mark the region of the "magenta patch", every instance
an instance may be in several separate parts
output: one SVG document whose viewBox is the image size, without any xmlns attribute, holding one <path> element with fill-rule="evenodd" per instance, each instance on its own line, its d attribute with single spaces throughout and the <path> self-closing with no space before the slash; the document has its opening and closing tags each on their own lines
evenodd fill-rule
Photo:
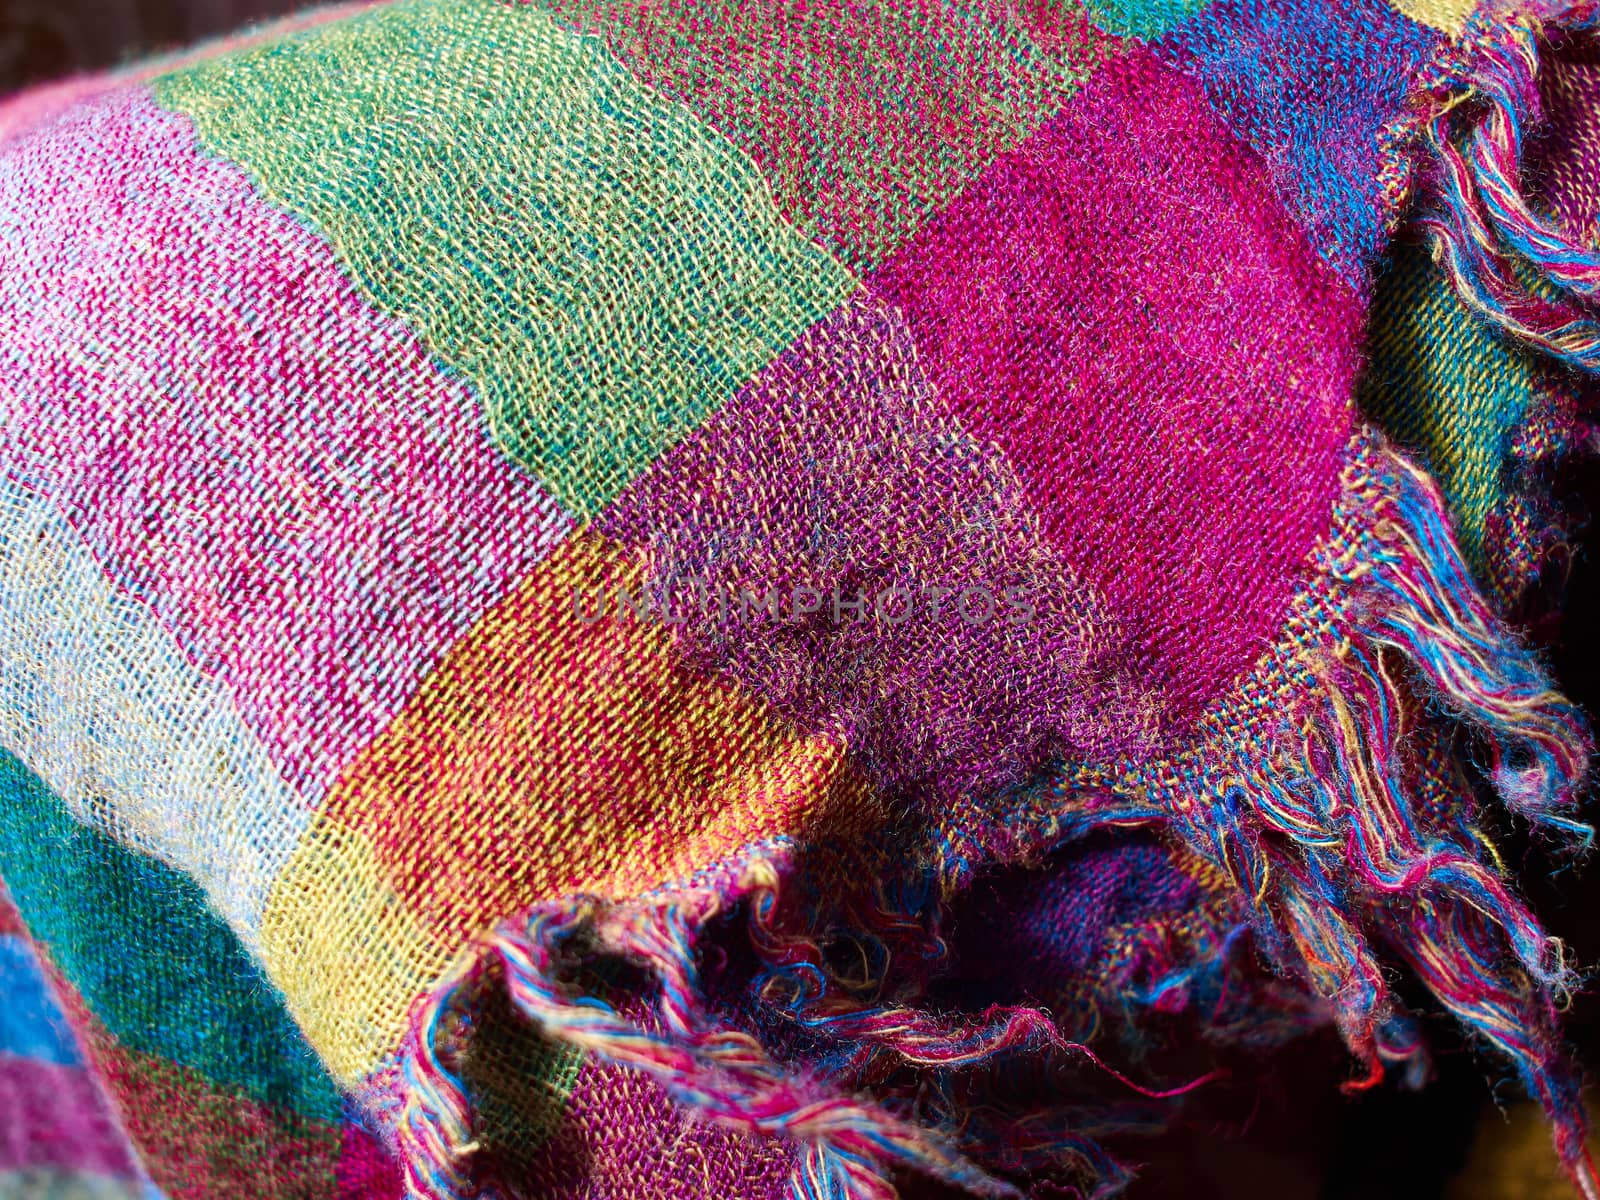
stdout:
<svg viewBox="0 0 1600 1200">
<path fill-rule="evenodd" d="M 406 1194 L 399 1166 L 378 1141 L 362 1127 L 347 1118 L 343 1127 L 341 1149 L 335 1172 L 337 1200 L 398 1200 Z"/>
<path fill-rule="evenodd" d="M 736 1197 L 740 1200 L 788 1200 L 792 1196 L 793 1142 L 743 1133 L 691 1116 L 643 1071 L 610 1064 L 591 1054 L 584 1062 L 554 1137 L 536 1155 L 522 1184 L 526 1194 L 556 1200 L 705 1200 L 709 1197 Z M 648 1026 L 655 1023 L 637 1004 L 627 1014 Z"/>
<path fill-rule="evenodd" d="M 1219 124 L 1194 84 L 1142 52 L 1107 65 L 1054 120 L 992 168 L 887 263 L 871 284 L 901 306 L 915 338 L 924 370 L 976 439 L 995 441 L 1015 465 L 1053 543 L 1099 592 L 1168 700 L 1167 719 L 1188 721 L 1276 635 L 1309 548 L 1327 528 L 1343 449 L 1352 432 L 1350 399 L 1363 313 L 1354 295 L 1315 254 L 1275 197 L 1260 162 Z"/>
<path fill-rule="evenodd" d="M 1593 240 L 1600 231 L 1600 39 L 1592 35 L 1569 35 L 1556 41 L 1546 56 L 1539 78 L 1544 121 L 1533 129 L 1528 145 L 1529 180 L 1550 212 L 1573 236 Z"/>
</svg>

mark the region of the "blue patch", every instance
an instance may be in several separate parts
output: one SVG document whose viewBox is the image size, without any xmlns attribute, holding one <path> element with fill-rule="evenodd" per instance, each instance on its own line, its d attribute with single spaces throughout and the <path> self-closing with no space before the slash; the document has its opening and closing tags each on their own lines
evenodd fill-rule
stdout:
<svg viewBox="0 0 1600 1200">
<path fill-rule="evenodd" d="M 0 935 L 0 1052 L 62 1066 L 81 1066 L 75 1041 L 59 1008 L 32 947 L 22 938 L 12 935 Z"/>
<path fill-rule="evenodd" d="M 1201 83 L 1211 105 L 1231 130 L 1265 158 L 1279 193 L 1326 261 L 1363 296 L 1370 292 L 1370 268 L 1383 249 L 1383 202 L 1378 182 L 1381 130 L 1401 109 L 1413 79 L 1445 36 L 1405 17 L 1384 0 L 1357 0 L 1331 5 L 1319 0 L 1218 0 L 1153 44 L 1155 54 Z"/>
</svg>

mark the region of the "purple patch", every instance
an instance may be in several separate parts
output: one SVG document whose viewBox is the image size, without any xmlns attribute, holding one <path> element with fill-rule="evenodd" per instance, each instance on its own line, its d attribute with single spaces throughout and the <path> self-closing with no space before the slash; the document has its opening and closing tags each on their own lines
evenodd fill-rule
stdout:
<svg viewBox="0 0 1600 1200">
<path fill-rule="evenodd" d="M 1169 851 L 1160 843 L 1135 834 L 1114 841 L 1104 837 L 1062 850 L 1043 868 L 1007 868 L 978 878 L 950 915 L 951 975 L 947 986 L 973 1006 L 995 1003 L 1030 1003 L 1055 1006 L 1096 978 L 1117 946 L 1112 943 L 1120 927 L 1190 910 L 1202 895 L 1198 884 L 1172 864 Z"/>
<path fill-rule="evenodd" d="M 893 310 L 860 293 L 810 331 L 691 439 L 666 457 L 599 520 L 603 531 L 642 554 L 654 594 L 690 618 L 679 630 L 678 645 L 700 668 L 732 678 L 800 727 L 842 740 L 878 786 L 892 796 L 987 794 L 1059 758 L 1101 758 L 1139 751 L 1153 731 L 1154 709 L 1113 666 L 1133 667 L 1100 601 L 1048 544 L 1019 481 L 1003 457 L 965 433 L 928 388 L 904 326 Z M 796 589 L 812 589 L 819 611 L 794 619 Z M 778 600 L 780 620 L 741 598 L 770 592 Z M 691 580 L 713 601 L 695 606 Z M 866 611 L 848 607 L 866 597 Z"/>
<path fill-rule="evenodd" d="M 137 1172 L 130 1149 L 93 1074 L 85 1069 L 0 1053 L 0 1167 L 0 1171 L 36 1170 L 130 1177 Z"/>
<path fill-rule="evenodd" d="M 1600 39 L 1590 35 L 1570 35 L 1558 41 L 1546 57 L 1539 81 L 1545 120 L 1528 144 L 1529 178 L 1551 212 L 1574 237 L 1600 242 Z"/>
</svg>

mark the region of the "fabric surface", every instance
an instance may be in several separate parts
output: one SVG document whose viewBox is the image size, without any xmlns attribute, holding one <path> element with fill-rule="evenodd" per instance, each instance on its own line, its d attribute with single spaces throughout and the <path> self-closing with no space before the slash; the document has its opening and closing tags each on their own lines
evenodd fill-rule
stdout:
<svg viewBox="0 0 1600 1200">
<path fill-rule="evenodd" d="M 1343 1039 L 1355 1089 L 1427 1079 L 1430 1018 L 1443 1012 L 1542 1112 L 1571 1185 L 1600 1197 L 1558 1010 L 1580 975 L 1522 899 L 1505 831 L 1533 829 L 1556 864 L 1585 844 L 1586 718 L 1557 692 L 1519 619 L 1573 530 L 1555 482 L 1592 440 L 1585 378 L 1597 356 L 1593 60 L 1583 10 L 1304 0 L 745 4 L 683 0 L 395 0 L 345 6 L 108 78 L 62 84 L 0 105 L 0 868 L 16 910 L 0 942 L 0 1166 L 40 1193 L 218 1197 L 885 1198 L 931 1180 L 981 1196 L 1110 1195 L 1132 1181 L 1142 1145 L 1320 1029 Z"/>
<path fill-rule="evenodd" d="M 0 1127 L 0 1194 L 19 1197 L 80 1196 L 158 1200 L 161 1194 L 149 1182 L 99 1078 L 86 1060 L 67 1014 L 63 1012 L 45 966 L 7 893 L 0 889 L 0 994 L 6 1001 L 0 1015 L 0 1110 L 8 1114 Z"/>
</svg>

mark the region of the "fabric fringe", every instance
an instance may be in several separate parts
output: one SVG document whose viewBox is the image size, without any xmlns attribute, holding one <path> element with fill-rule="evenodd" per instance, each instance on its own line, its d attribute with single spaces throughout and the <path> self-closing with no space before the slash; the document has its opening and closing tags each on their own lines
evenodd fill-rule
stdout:
<svg viewBox="0 0 1600 1200">
<path fill-rule="evenodd" d="M 1133 769 L 1112 791 L 1146 798 L 1177 814 L 1186 840 L 1228 873 L 1256 907 L 1258 940 L 1283 969 L 1297 970 L 1328 1003 L 1347 1045 L 1365 1070 L 1350 1088 L 1372 1087 L 1395 1064 L 1413 1084 L 1428 1074 L 1426 1051 L 1415 1022 L 1392 993 L 1382 954 L 1397 954 L 1472 1033 L 1507 1059 L 1550 1116 L 1562 1161 L 1585 1196 L 1600 1194 L 1583 1148 L 1587 1120 L 1559 1039 L 1555 1011 L 1576 981 L 1559 941 L 1548 936 L 1505 882 L 1492 844 L 1479 828 L 1476 800 L 1457 777 L 1456 754 L 1420 754 L 1428 739 L 1454 728 L 1470 736 L 1491 787 L 1505 807 L 1569 848 L 1586 849 L 1593 832 L 1575 816 L 1591 743 L 1581 714 L 1553 690 L 1535 656 L 1496 618 L 1473 584 L 1445 524 L 1443 499 L 1427 476 L 1373 438 L 1347 468 L 1340 530 L 1321 553 L 1315 581 L 1297 600 L 1291 635 L 1243 687 L 1240 699 L 1210 715 L 1196 747 L 1173 766 Z"/>
<path fill-rule="evenodd" d="M 1600 5 L 1588 0 L 1577 4 L 1487 5 L 1414 94 L 1412 109 L 1388 130 L 1389 161 L 1381 176 L 1395 220 L 1401 219 L 1413 194 L 1422 201 L 1412 220 L 1462 300 L 1480 317 L 1561 362 L 1590 373 L 1600 369 L 1600 250 L 1569 235 L 1557 222 L 1537 212 L 1521 190 L 1524 141 L 1542 113 L 1538 79 L 1542 43 L 1553 33 L 1587 32 L 1600 23 Z"/>
<path fill-rule="evenodd" d="M 1600 372 L 1600 251 L 1539 211 L 1522 190 L 1526 134 L 1542 120 L 1539 68 L 1554 36 L 1596 31 L 1600 5 L 1583 3 L 1491 4 L 1483 7 L 1419 92 L 1412 112 L 1390 130 L 1390 154 L 1385 176 L 1393 219 L 1404 220 L 1413 194 L 1421 202 L 1412 218 L 1462 301 L 1480 317 L 1584 376 Z M 1547 828 L 1592 842 L 1592 832 L 1571 814 L 1588 742 L 1570 706 L 1550 702 L 1535 664 L 1498 650 L 1481 632 L 1492 629 L 1450 548 L 1435 495 L 1411 504 L 1418 536 L 1408 550 L 1445 585 L 1424 594 L 1468 600 L 1465 625 L 1461 605 L 1430 614 L 1413 602 L 1401 611 L 1425 613 L 1423 621 L 1388 621 L 1383 640 L 1408 651 L 1462 715 L 1488 731 L 1494 787 L 1508 806 Z M 1584 1196 L 1600 1193 L 1584 1144 L 1586 1129 L 1575 1076 L 1553 1052 L 1554 1009 L 1573 982 L 1556 943 L 1544 942 L 1524 909 L 1503 903 L 1492 881 L 1477 880 L 1456 904 L 1418 906 L 1396 947 L 1444 1005 L 1515 1063 L 1524 1085 L 1551 1117 L 1558 1154 Z M 1512 453 L 1513 489 L 1504 510 L 1490 518 L 1492 584 L 1506 606 L 1525 604 L 1548 563 L 1570 557 L 1568 520 L 1544 493 L 1561 461 L 1594 436 L 1593 416 L 1560 384 L 1526 422 Z M 1510 943 L 1543 1002 L 1530 1022 L 1527 997 L 1483 984 L 1494 975 L 1497 929 Z M 1410 492 L 1432 491 L 1425 480 L 1413 479 Z"/>
<path fill-rule="evenodd" d="M 1522 191 L 1522 168 L 1527 131 L 1540 120 L 1539 59 L 1552 34 L 1593 31 L 1600 20 L 1600 6 L 1582 3 L 1536 7 L 1510 15 L 1492 5 L 1473 21 L 1454 59 L 1424 88 L 1414 126 L 1426 156 L 1416 182 L 1423 203 L 1414 220 L 1462 301 L 1480 317 L 1566 366 L 1590 374 L 1600 370 L 1600 252 L 1537 211 Z M 1411 504 L 1415 533 L 1406 555 L 1435 574 L 1403 610 L 1422 619 L 1384 622 L 1380 638 L 1408 652 L 1462 716 L 1488 732 L 1494 789 L 1509 808 L 1554 831 L 1592 842 L 1593 832 L 1571 814 L 1588 744 L 1576 713 L 1546 690 L 1536 664 L 1496 646 L 1493 629 L 1450 546 L 1436 495 Z M 1418 905 L 1395 947 L 1443 1004 L 1513 1062 L 1524 1086 L 1551 1118 L 1557 1152 L 1583 1196 L 1600 1194 L 1584 1142 L 1587 1131 L 1575 1073 L 1563 1064 L 1554 1046 L 1555 1010 L 1574 982 L 1556 941 L 1544 939 L 1529 913 L 1507 897 L 1495 878 L 1466 879 L 1455 903 Z M 1521 560 L 1563 549 L 1567 532 L 1550 502 L 1525 487 L 1495 526 Z M 1534 989 L 1492 986 L 1500 936 L 1509 941 Z M 1501 564 L 1513 577 L 1495 580 L 1503 601 L 1519 598 L 1538 576 L 1540 561 Z M 1467 600 L 1430 613 L 1418 600 L 1429 596 Z M 1431 492 L 1431 484 L 1415 475 L 1409 493 Z"/>
<path fill-rule="evenodd" d="M 887 1200 L 895 1195 L 888 1171 L 909 1166 L 983 1197 L 1019 1197 L 1018 1189 L 980 1170 L 928 1129 L 918 1127 L 877 1104 L 848 1096 L 801 1072 L 784 1069 L 751 1035 L 720 1025 L 711 1017 L 698 976 L 696 942 L 708 923 L 726 907 L 746 899 L 760 909 L 777 886 L 774 862 L 756 858 L 728 886 L 664 900 L 609 906 L 590 900 L 540 907 L 524 918 L 506 922 L 471 949 L 421 1006 L 403 1055 L 407 1094 L 397 1130 L 411 1196 L 450 1198 L 486 1195 L 485 1180 L 472 1166 L 472 1113 L 460 1076 L 450 1064 L 439 1032 L 446 1019 L 469 1019 L 475 996 L 496 970 L 514 1007 L 552 1037 L 652 1075 L 672 1097 L 694 1111 L 748 1132 L 789 1138 L 804 1147 L 792 1189 L 797 1200 Z M 656 1008 L 662 1031 L 647 1030 L 596 997 L 573 995 L 559 983 L 558 961 L 565 947 L 581 937 L 593 949 L 628 957 L 652 970 L 659 989 Z M 859 1033 L 922 1046 L 930 1057 L 948 1061 L 1012 1039 L 1017 1030 L 1008 1018 L 997 1028 L 954 1036 L 940 1049 L 928 1023 L 897 1027 L 891 1019 Z"/>
<path fill-rule="evenodd" d="M 1387 129 L 1380 178 L 1394 234 L 1405 224 L 1416 228 L 1466 308 L 1516 341 L 1542 351 L 1567 371 L 1546 371 L 1541 395 L 1509 448 L 1506 499 L 1486 520 L 1487 580 L 1503 612 L 1528 620 L 1547 616 L 1572 560 L 1576 519 L 1553 501 L 1554 476 L 1577 453 L 1600 446 L 1600 425 L 1584 392 L 1600 366 L 1600 250 L 1572 233 L 1527 197 L 1523 187 L 1529 138 L 1544 118 L 1539 79 L 1542 59 L 1556 37 L 1593 31 L 1600 22 L 1600 4 L 1506 4 L 1484 5 L 1457 41 L 1446 45 L 1417 88 L 1407 112 Z"/>
<path fill-rule="evenodd" d="M 828 1074 L 859 1082 L 873 1076 L 881 1052 L 905 1066 L 948 1072 L 1017 1048 L 1083 1054 L 1107 1072 L 1089 1050 L 1062 1040 L 1048 1015 L 1037 1009 L 996 1007 L 976 1019 L 952 1022 L 907 1007 L 851 1005 L 813 938 L 775 935 L 768 922 L 776 907 L 784 854 L 778 849 L 721 872 L 714 885 L 619 905 L 586 899 L 544 907 L 502 924 L 470 949 L 419 1007 L 402 1054 L 404 1089 L 396 1133 L 411 1196 L 449 1198 L 493 1195 L 492 1170 L 477 1169 L 472 1108 L 456 1065 L 484 987 L 503 986 L 513 1006 L 549 1036 L 650 1075 L 687 1110 L 750 1133 L 788 1138 L 800 1148 L 791 1191 L 796 1200 L 888 1200 L 895 1195 L 893 1171 L 914 1170 L 981 1197 L 1020 1197 L 1020 1189 L 980 1168 L 961 1152 L 962 1143 L 981 1143 L 1011 1170 L 1076 1162 L 1100 1183 L 1096 1196 L 1120 1186 L 1126 1174 L 1093 1140 L 1051 1123 L 1059 1115 L 1046 1110 L 1017 1123 L 995 1122 L 983 1113 L 965 1112 L 962 1122 L 915 1123 L 886 1105 L 851 1095 L 837 1083 L 780 1063 L 751 1035 L 719 1023 L 710 1010 L 697 965 L 701 935 L 719 918 L 737 909 L 748 912 L 751 937 L 776 956 L 755 986 L 770 999 L 775 980 L 812 979 L 804 994 L 787 994 L 781 1010 L 804 1028 L 823 1031 L 855 1049 Z M 649 969 L 659 990 L 654 1009 L 659 1031 L 630 1020 L 603 999 L 576 994 L 560 983 L 563 955 L 619 955 Z"/>
<path fill-rule="evenodd" d="M 1473 587 L 1446 528 L 1442 500 L 1428 478 L 1367 434 L 1350 459 L 1335 527 L 1295 608 L 1288 637 L 1206 722 L 1187 757 L 1156 763 L 1075 772 L 1058 782 L 1058 804 L 1085 818 L 1049 828 L 1160 823 L 1228 874 L 1254 906 L 1256 944 L 1322 998 L 1365 1072 L 1352 1086 L 1371 1086 L 1394 1063 L 1418 1083 L 1428 1067 L 1417 1025 L 1393 995 L 1384 968 L 1388 953 L 1400 958 L 1468 1028 L 1507 1059 L 1551 1117 L 1560 1156 L 1587 1196 L 1600 1196 L 1583 1149 L 1586 1118 L 1556 1033 L 1555 1007 L 1574 979 L 1561 949 L 1506 886 L 1476 819 L 1474 799 L 1409 753 L 1423 732 L 1452 723 L 1477 739 L 1493 789 L 1509 809 L 1570 844 L 1586 845 L 1591 832 L 1573 815 L 1589 742 L 1581 716 L 1551 689 L 1536 659 L 1496 619 Z M 779 886 L 801 885 L 791 847 L 779 842 L 687 885 L 619 905 L 586 898 L 539 907 L 474 942 L 417 1010 L 403 1056 L 403 1092 L 395 1131 L 413 1197 L 456 1198 L 494 1194 L 491 1167 L 477 1162 L 473 1112 L 457 1065 L 485 989 L 502 986 L 516 1009 L 553 1038 L 650 1075 L 692 1113 L 796 1144 L 795 1200 L 893 1197 L 895 1171 L 916 1170 L 983 1197 L 1020 1196 L 1007 1173 L 1068 1166 L 1100 1179 L 1095 1195 L 1117 1191 L 1128 1173 L 1099 1147 L 1081 1114 L 1065 1108 L 1004 1119 L 968 1081 L 974 1069 L 1022 1057 L 1107 1070 L 1038 1008 L 1000 1008 L 952 1019 L 915 1006 L 943 951 L 926 911 L 939 902 L 914 880 L 897 891 L 877 888 L 866 910 L 836 909 L 830 921 L 863 941 L 864 975 L 846 979 L 828 963 L 812 901 L 786 907 Z M 800 1068 L 716 1014 L 699 966 L 711 932 L 738 916 L 761 965 L 748 987 L 753 1007 L 838 1052 L 808 1057 Z M 566 981 L 574 964 L 601 955 L 625 957 L 651 974 L 654 1017 L 644 1024 Z M 1188 1088 L 1143 1093 L 1154 1100 L 1180 1096 Z M 1171 1008 L 1170 989 L 1151 1003 Z"/>
<path fill-rule="evenodd" d="M 1507 809 L 1570 846 L 1588 847 L 1593 833 L 1575 814 L 1590 746 L 1582 716 L 1551 688 L 1541 664 L 1489 610 L 1450 537 L 1442 499 L 1427 476 L 1365 433 L 1351 457 L 1334 532 L 1321 548 L 1283 640 L 1199 730 L 1192 749 L 1166 762 L 1071 768 L 1055 784 L 1057 810 L 1040 829 L 1056 840 L 1100 826 L 1162 825 L 1227 874 L 1253 907 L 1257 947 L 1322 999 L 1364 1072 L 1349 1086 L 1372 1087 L 1392 1065 L 1417 1084 L 1429 1070 L 1419 1027 L 1394 994 L 1384 965 L 1397 956 L 1472 1033 L 1507 1060 L 1550 1118 L 1559 1156 L 1583 1196 L 1600 1200 L 1577 1078 L 1561 1048 L 1555 1012 L 1576 980 L 1562 950 L 1509 888 L 1459 773 L 1460 751 L 1418 752 L 1432 738 L 1469 737 L 1493 792 Z M 474 1118 L 457 1065 L 484 989 L 503 986 L 515 1008 L 553 1038 L 647 1073 L 688 1110 L 741 1129 L 796 1143 L 795 1200 L 888 1200 L 895 1170 L 916 1170 L 986 1198 L 1022 1195 L 1002 1173 L 1072 1163 L 1101 1178 L 1098 1194 L 1116 1190 L 1127 1176 L 1067 1109 L 998 1121 L 962 1089 L 962 1072 L 1019 1051 L 1065 1060 L 1083 1054 L 1041 1009 L 1010 1007 L 952 1020 L 911 1004 L 937 970 L 943 948 L 925 912 L 938 898 L 888 897 L 848 921 L 869 965 L 861 978 L 843 979 L 821 952 L 816 923 L 785 916 L 778 885 L 792 869 L 788 848 L 778 843 L 694 885 L 615 905 L 585 898 L 539 907 L 478 939 L 418 1007 L 405 1048 L 396 1132 L 412 1196 L 453 1199 L 493 1194 L 492 1169 L 475 1161 Z M 1539 41 L 1547 25 L 1588 29 L 1600 8 L 1590 2 L 1536 15 L 1484 16 L 1427 86 L 1397 136 L 1426 152 L 1425 167 L 1394 187 L 1421 187 L 1427 204 L 1416 219 L 1464 300 L 1484 318 L 1571 366 L 1600 371 L 1600 254 L 1571 240 L 1522 198 L 1518 175 L 1527 123 L 1538 110 Z M 757 1007 L 839 1051 L 797 1068 L 713 1012 L 698 965 L 706 930 L 739 910 L 762 967 L 751 987 Z M 564 981 L 564 968 L 591 955 L 620 955 L 648 969 L 656 992 L 650 1027 Z M 885 1004 L 891 969 L 909 976 Z M 1171 987 L 1152 1002 L 1171 1007 Z"/>
</svg>

